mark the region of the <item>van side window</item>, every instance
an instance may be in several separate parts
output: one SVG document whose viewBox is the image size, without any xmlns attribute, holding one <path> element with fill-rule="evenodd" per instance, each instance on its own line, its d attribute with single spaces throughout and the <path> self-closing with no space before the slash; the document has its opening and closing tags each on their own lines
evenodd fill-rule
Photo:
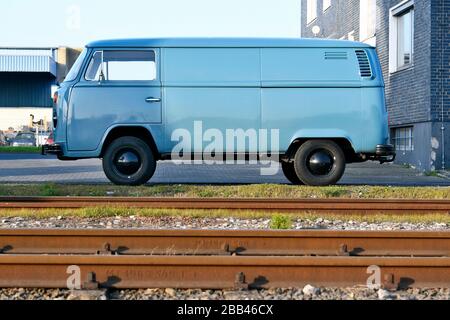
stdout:
<svg viewBox="0 0 450 320">
<path fill-rule="evenodd" d="M 143 51 L 96 51 L 92 57 L 85 75 L 85 79 L 89 81 L 97 81 L 101 80 L 110 81 L 154 81 L 157 77 L 155 56 L 155 52 L 151 50 Z"/>
</svg>

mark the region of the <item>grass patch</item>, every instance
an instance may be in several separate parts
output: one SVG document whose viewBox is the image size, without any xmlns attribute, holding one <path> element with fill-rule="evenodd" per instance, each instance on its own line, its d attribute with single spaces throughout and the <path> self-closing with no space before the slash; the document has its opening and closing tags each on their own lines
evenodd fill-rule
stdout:
<svg viewBox="0 0 450 320">
<path fill-rule="evenodd" d="M 55 184 L 46 184 L 42 186 L 42 193 L 40 193 L 44 196 L 58 196 L 59 194 L 57 188 Z"/>
<path fill-rule="evenodd" d="M 0 196 L 105 196 L 154 197 L 182 197 L 205 198 L 215 197 L 222 198 L 287 198 L 291 199 L 306 198 L 341 198 L 364 199 L 450 199 L 450 187 L 400 187 L 378 186 L 340 186 L 318 187 L 266 184 L 267 185 L 229 185 L 225 186 L 211 185 L 151 185 L 134 187 L 107 185 L 78 185 L 56 184 L 0 184 Z"/>
<path fill-rule="evenodd" d="M 427 171 L 423 173 L 425 174 L 423 175 L 430 177 L 438 177 L 439 175 L 437 171 Z"/>
<path fill-rule="evenodd" d="M 0 218 L 20 217 L 34 219 L 40 219 L 61 217 L 68 218 L 86 218 L 93 219 L 136 216 L 134 217 L 152 217 L 156 218 L 167 217 L 212 218 L 221 218 L 254 219 L 264 218 L 270 220 L 269 226 L 274 229 L 291 229 L 295 220 L 308 221 L 315 221 L 320 218 L 332 221 L 348 221 L 372 223 L 380 223 L 384 222 L 399 223 L 429 224 L 436 223 L 444 223 L 450 225 L 450 216 L 446 214 L 439 214 L 391 215 L 382 213 L 374 215 L 340 214 L 329 214 L 309 212 L 297 212 L 293 213 L 285 212 L 264 212 L 247 210 L 241 211 L 217 210 L 190 210 L 168 209 L 117 208 L 111 207 L 91 207 L 93 208 L 75 209 L 0 209 Z"/>
<path fill-rule="evenodd" d="M 39 147 L 15 147 L 7 146 L 3 146 L 1 147 L 0 148 L 0 154 L 3 153 L 9 153 L 7 154 L 14 153 L 31 153 L 35 154 L 37 153 L 41 153 L 41 148 Z"/>
<path fill-rule="evenodd" d="M 290 216 L 284 215 L 277 214 L 273 215 L 271 219 L 270 226 L 271 229 L 280 230 L 284 230 L 291 229 L 293 224 L 292 219 Z"/>
</svg>

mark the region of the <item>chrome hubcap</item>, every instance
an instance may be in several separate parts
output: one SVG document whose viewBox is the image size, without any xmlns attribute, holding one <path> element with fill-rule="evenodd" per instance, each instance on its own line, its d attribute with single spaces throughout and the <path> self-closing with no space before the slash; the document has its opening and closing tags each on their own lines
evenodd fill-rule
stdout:
<svg viewBox="0 0 450 320">
<path fill-rule="evenodd" d="M 328 151 L 324 150 L 317 150 L 312 153 L 307 161 L 309 171 L 315 175 L 326 175 L 330 173 L 333 168 L 334 164 L 334 158 Z"/>
<path fill-rule="evenodd" d="M 136 173 L 140 169 L 142 162 L 138 154 L 132 150 L 126 149 L 127 150 L 122 150 L 118 152 L 114 160 L 114 164 L 116 168 L 121 174 L 128 175 L 132 175 Z"/>
</svg>

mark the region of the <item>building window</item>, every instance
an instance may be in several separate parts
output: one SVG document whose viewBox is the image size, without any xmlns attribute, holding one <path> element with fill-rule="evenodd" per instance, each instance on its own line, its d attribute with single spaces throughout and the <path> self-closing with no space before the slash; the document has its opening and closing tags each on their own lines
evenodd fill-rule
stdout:
<svg viewBox="0 0 450 320">
<path fill-rule="evenodd" d="M 400 128 L 395 128 L 393 129 L 391 134 L 393 142 L 397 151 L 414 151 L 413 131 L 413 127 L 402 127 Z"/>
<path fill-rule="evenodd" d="M 317 18 L 317 0 L 307 0 L 307 24 L 311 23 L 313 21 Z"/>
<path fill-rule="evenodd" d="M 331 7 L 331 0 L 323 0 L 323 12 L 324 12 Z"/>
<path fill-rule="evenodd" d="M 401 3 L 397 6 L 391 9 L 390 26 L 390 61 L 389 61 L 391 73 L 407 68 L 411 67 L 413 63 L 414 47 L 414 3 L 412 0 L 408 0 Z"/>
<path fill-rule="evenodd" d="M 409 11 L 402 15 L 397 17 L 398 21 L 397 38 L 397 63 L 398 69 L 408 65 L 412 64 L 413 44 L 413 19 L 412 21 L 413 13 L 410 9 Z"/>
<path fill-rule="evenodd" d="M 376 30 L 376 0 L 365 0 L 360 2 L 360 41 L 370 41 L 375 36 Z"/>
</svg>

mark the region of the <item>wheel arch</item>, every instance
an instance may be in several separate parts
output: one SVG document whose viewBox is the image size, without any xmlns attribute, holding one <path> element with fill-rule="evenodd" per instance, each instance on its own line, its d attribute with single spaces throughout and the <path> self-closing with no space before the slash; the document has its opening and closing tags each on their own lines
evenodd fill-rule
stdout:
<svg viewBox="0 0 450 320">
<path fill-rule="evenodd" d="M 126 136 L 132 136 L 141 139 L 149 145 L 155 158 L 157 161 L 160 157 L 158 149 L 152 134 L 148 128 L 142 126 L 120 125 L 121 126 L 116 126 L 112 128 L 106 133 L 102 143 L 102 149 L 101 147 L 100 157 L 103 157 L 104 153 L 111 142 L 118 138 Z"/>
<path fill-rule="evenodd" d="M 351 141 L 348 137 L 344 137 L 340 136 L 341 137 L 332 136 L 328 137 L 324 136 L 325 137 L 319 137 L 313 136 L 311 137 L 298 137 L 293 139 L 285 155 L 285 158 L 287 162 L 293 161 L 296 152 L 301 145 L 307 141 L 312 140 L 327 140 L 335 142 L 343 151 L 347 162 L 352 162 L 355 157 L 356 152 L 354 147 Z"/>
</svg>

